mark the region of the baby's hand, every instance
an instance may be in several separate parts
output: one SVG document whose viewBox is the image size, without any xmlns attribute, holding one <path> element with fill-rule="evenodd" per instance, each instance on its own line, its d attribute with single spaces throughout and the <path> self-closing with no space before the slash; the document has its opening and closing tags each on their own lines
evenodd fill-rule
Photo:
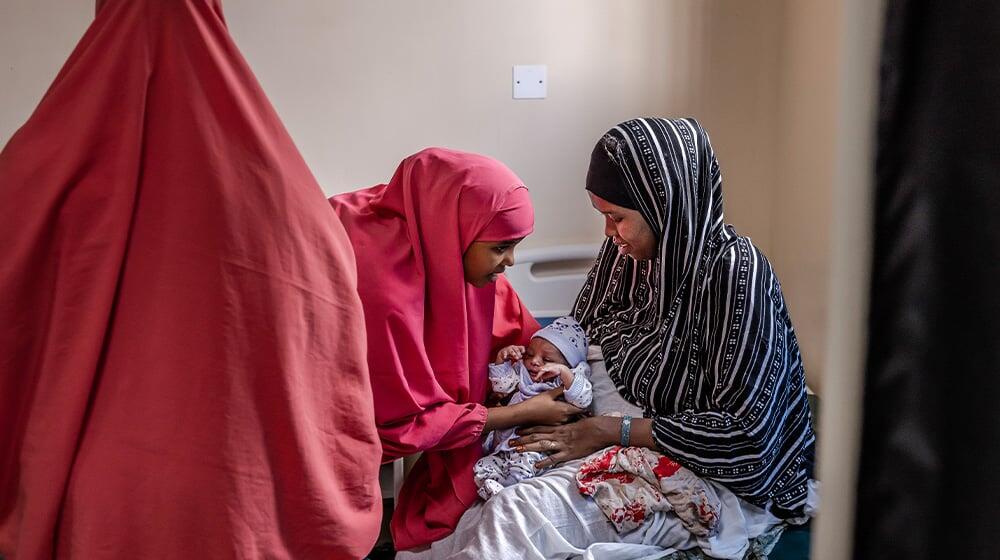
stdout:
<svg viewBox="0 0 1000 560">
<path fill-rule="evenodd" d="M 573 379 L 573 373 L 568 367 L 562 364 L 554 363 L 550 363 L 542 366 L 539 370 L 537 374 L 532 377 L 535 382 L 550 380 L 558 376 L 562 378 L 564 387 L 569 387 Z M 566 382 L 568 378 L 569 383 Z"/>
<path fill-rule="evenodd" d="M 498 353 L 495 363 L 499 365 L 507 361 L 514 361 L 521 360 L 525 351 L 525 346 L 512 345 L 503 348 Z"/>
</svg>

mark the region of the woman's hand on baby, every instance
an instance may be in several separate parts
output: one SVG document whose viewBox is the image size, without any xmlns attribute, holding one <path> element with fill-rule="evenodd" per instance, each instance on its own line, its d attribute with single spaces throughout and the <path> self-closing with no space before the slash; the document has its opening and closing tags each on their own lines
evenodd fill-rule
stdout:
<svg viewBox="0 0 1000 560">
<path fill-rule="evenodd" d="M 530 425 L 556 425 L 566 423 L 585 411 L 564 401 L 556 400 L 564 393 L 564 388 L 559 387 L 554 389 L 541 393 L 514 406 L 523 407 L 523 416 L 521 424 Z"/>
<path fill-rule="evenodd" d="M 503 348 L 499 351 L 495 363 L 498 365 L 508 361 L 514 361 L 521 360 L 525 351 L 525 346 L 512 345 Z"/>
<path fill-rule="evenodd" d="M 614 444 L 618 441 L 621 418 L 598 416 L 583 419 L 569 424 L 554 426 L 539 426 L 518 430 L 518 438 L 511 441 L 517 452 L 538 452 L 548 454 L 546 458 L 536 463 L 536 468 L 548 468 L 567 461 L 585 457 L 599 450 Z"/>
</svg>

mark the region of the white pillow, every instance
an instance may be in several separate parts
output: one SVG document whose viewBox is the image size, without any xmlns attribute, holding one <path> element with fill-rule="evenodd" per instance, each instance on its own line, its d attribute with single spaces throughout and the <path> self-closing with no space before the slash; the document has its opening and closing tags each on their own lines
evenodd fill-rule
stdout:
<svg viewBox="0 0 1000 560">
<path fill-rule="evenodd" d="M 620 416 L 627 415 L 637 418 L 643 417 L 643 410 L 627 401 L 621 396 L 608 374 L 601 349 L 598 345 L 591 345 L 588 350 L 587 359 L 591 367 L 591 380 L 593 388 L 593 397 L 592 410 L 595 415 L 601 415 Z"/>
</svg>

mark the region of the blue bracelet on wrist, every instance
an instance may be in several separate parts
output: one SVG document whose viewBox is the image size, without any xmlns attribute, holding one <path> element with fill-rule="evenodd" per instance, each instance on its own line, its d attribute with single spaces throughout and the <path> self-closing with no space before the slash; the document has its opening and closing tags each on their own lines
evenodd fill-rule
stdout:
<svg viewBox="0 0 1000 560">
<path fill-rule="evenodd" d="M 622 416 L 621 432 L 620 445 L 623 447 L 628 447 L 630 443 L 630 437 L 632 416 L 627 415 Z"/>
</svg>

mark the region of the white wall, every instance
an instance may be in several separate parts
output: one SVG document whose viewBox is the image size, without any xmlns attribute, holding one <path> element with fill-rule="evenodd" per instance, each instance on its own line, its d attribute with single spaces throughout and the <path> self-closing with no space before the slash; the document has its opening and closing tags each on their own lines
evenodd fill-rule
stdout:
<svg viewBox="0 0 1000 560">
<path fill-rule="evenodd" d="M 601 134 L 616 122 L 640 114 L 661 114 L 668 110 L 665 93 L 669 52 L 660 21 L 670 21 L 668 3 L 651 0 L 621 2 L 566 0 L 493 2 L 454 0 L 395 1 L 391 0 L 274 2 L 270 0 L 228 0 L 226 6 L 229 27 L 324 188 L 332 194 L 387 181 L 400 159 L 428 145 L 441 145 L 485 153 L 504 161 L 527 182 L 537 205 L 538 224 L 526 247 L 600 240 L 600 223 L 582 190 L 591 148 Z M 548 98 L 543 100 L 511 100 L 511 68 L 513 64 L 548 64 Z"/>
</svg>

